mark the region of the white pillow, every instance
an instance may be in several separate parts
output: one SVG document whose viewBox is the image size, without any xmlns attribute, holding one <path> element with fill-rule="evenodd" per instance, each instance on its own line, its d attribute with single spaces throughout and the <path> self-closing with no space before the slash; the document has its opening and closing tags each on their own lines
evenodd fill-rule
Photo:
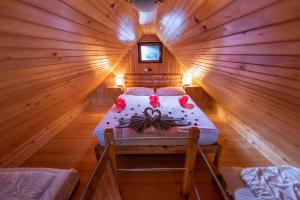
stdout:
<svg viewBox="0 0 300 200">
<path fill-rule="evenodd" d="M 185 90 L 181 87 L 173 86 L 175 87 L 166 87 L 158 88 L 156 92 L 157 95 L 160 96 L 179 96 L 184 95 L 186 94 Z"/>
<path fill-rule="evenodd" d="M 127 88 L 127 89 L 124 94 L 130 95 L 141 96 L 149 96 L 154 94 L 154 90 L 153 88 L 139 87 L 130 87 L 132 88 Z"/>
</svg>

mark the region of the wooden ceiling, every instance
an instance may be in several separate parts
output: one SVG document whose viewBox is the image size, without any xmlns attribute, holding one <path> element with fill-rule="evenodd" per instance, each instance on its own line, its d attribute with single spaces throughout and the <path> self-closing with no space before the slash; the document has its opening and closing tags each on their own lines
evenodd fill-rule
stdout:
<svg viewBox="0 0 300 200">
<path fill-rule="evenodd" d="M 8 161 L 12 154 L 20 151 L 20 146 L 40 142 L 35 139 L 36 134 L 49 129 L 49 125 L 77 105 L 85 101 L 90 94 L 122 60 L 141 37 L 143 33 L 155 33 L 183 67 L 185 71 L 191 73 L 203 87 L 217 102 L 250 127 L 260 136 L 261 140 L 280 156 L 280 160 L 299 164 L 300 140 L 300 105 L 300 66 L 300 1 L 296 0 L 166 0 L 158 8 L 156 16 L 146 25 L 139 25 L 138 13 L 124 0 L 12 0 L 8 1 L 0 1 L 0 91 L 0 165 Z"/>
<path fill-rule="evenodd" d="M 86 100 L 90 93 L 98 86 L 135 44 L 138 39 L 143 35 L 137 20 L 138 16 L 135 10 L 124 1 L 95 0 L 10 0 L 0 2 L 0 99 L 0 166 L 15 166 L 21 162 L 59 130 L 65 126 L 66 117 L 74 118 L 72 114 L 65 116 L 70 110 Z"/>
<path fill-rule="evenodd" d="M 157 17 L 156 30 L 158 36 L 164 44 L 184 67 L 185 71 L 191 73 L 208 93 L 221 105 L 229 111 L 236 117 L 251 128 L 257 135 L 255 143 L 262 152 L 272 151 L 274 156 L 269 158 L 273 161 L 277 159 L 278 163 L 287 162 L 300 166 L 300 37 L 300 1 L 292 0 L 283 1 L 279 0 L 191 0 L 187 1 L 177 0 L 169 0 L 160 6 Z M 249 130 L 242 130 L 246 138 L 254 137 Z M 265 153 L 269 157 L 272 154 Z M 234 126 L 235 121 L 231 122 Z"/>
</svg>

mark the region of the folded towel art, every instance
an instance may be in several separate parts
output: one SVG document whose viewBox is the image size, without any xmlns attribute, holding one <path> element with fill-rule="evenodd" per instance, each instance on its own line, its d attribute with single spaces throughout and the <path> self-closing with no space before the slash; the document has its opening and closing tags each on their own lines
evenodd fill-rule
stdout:
<svg viewBox="0 0 300 200">
<path fill-rule="evenodd" d="M 269 200 L 300 200 L 300 169 L 291 166 L 285 165 L 281 166 L 267 167 L 260 167 L 246 168 L 241 171 L 241 177 L 251 191 L 256 195 L 258 199 Z"/>
<path fill-rule="evenodd" d="M 172 126 L 188 126 L 192 123 L 181 118 L 176 118 L 170 117 L 166 115 L 162 115 L 161 111 L 157 109 L 154 109 L 150 107 L 146 107 L 143 113 L 145 115 L 135 115 L 130 118 L 126 119 L 120 119 L 117 128 L 127 128 L 129 127 L 138 132 L 143 132 L 144 129 L 153 126 L 158 129 L 162 130 L 166 130 L 170 128 Z"/>
</svg>

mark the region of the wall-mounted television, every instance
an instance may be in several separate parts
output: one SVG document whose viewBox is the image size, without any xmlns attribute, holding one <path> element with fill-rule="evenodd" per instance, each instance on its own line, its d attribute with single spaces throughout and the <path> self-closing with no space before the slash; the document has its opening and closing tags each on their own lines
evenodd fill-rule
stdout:
<svg viewBox="0 0 300 200">
<path fill-rule="evenodd" d="M 138 55 L 139 63 L 161 63 L 162 61 L 162 44 L 159 42 L 139 42 L 138 45 Z"/>
</svg>

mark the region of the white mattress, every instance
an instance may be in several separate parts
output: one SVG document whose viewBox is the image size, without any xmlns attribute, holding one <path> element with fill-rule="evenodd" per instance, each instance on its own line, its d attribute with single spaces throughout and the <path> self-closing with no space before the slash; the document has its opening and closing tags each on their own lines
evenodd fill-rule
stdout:
<svg viewBox="0 0 300 200">
<path fill-rule="evenodd" d="M 118 124 L 118 119 L 125 118 L 131 118 L 132 115 L 142 115 L 145 108 L 150 106 L 148 96 L 136 96 L 122 94 L 124 95 L 119 96 L 125 99 L 127 106 L 123 111 L 117 112 L 115 107 L 113 106 L 104 117 L 94 130 L 93 134 L 97 137 L 100 145 L 104 145 L 104 133 L 105 129 L 110 128 L 114 129 L 115 138 L 130 138 L 145 137 L 149 138 L 154 137 L 187 137 L 188 131 L 190 127 L 198 127 L 200 131 L 199 145 L 208 145 L 216 143 L 219 135 L 219 131 L 215 126 L 203 112 L 193 101 L 190 97 L 188 103 L 191 103 L 195 105 L 193 109 L 188 109 L 181 107 L 178 101 L 179 96 L 160 96 L 159 99 L 161 105 L 159 109 L 162 113 L 175 118 L 183 118 L 191 122 L 191 126 L 179 127 L 173 127 L 166 131 L 157 130 L 153 127 L 146 128 L 143 133 L 138 133 L 129 128 L 115 128 Z M 116 141 L 117 146 L 118 145 L 182 145 L 187 143 L 187 139 L 175 140 L 171 144 L 169 139 L 168 141 L 160 139 L 161 140 L 147 140 L 146 144 L 144 139 L 143 143 L 137 140 Z"/>
<path fill-rule="evenodd" d="M 79 175 L 77 171 L 78 170 L 72 169 L 69 170 L 65 169 L 61 169 L 41 168 L 0 168 L 0 172 L 46 172 L 54 175 L 54 177 L 46 191 L 45 191 L 39 199 L 40 200 L 64 200 L 69 199 L 75 187 L 79 181 Z"/>
</svg>

